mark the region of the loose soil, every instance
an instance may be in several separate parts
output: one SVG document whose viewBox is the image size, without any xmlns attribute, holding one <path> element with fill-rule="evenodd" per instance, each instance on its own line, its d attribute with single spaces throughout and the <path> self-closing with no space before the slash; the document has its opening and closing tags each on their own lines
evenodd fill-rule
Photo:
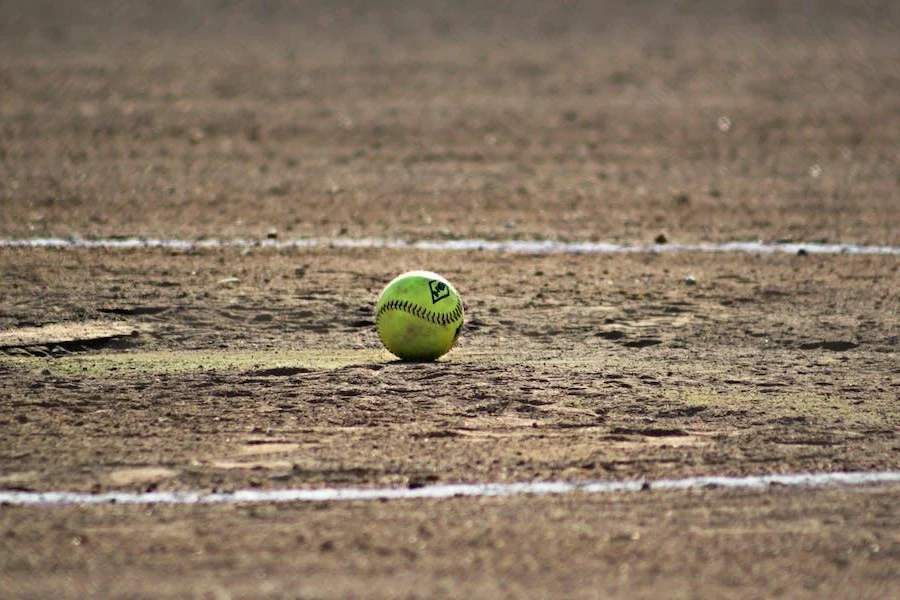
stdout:
<svg viewBox="0 0 900 600">
<path fill-rule="evenodd" d="M 158 3 L 158 10 L 100 2 L 38 7 L 0 4 L 0 237 L 71 236 L 236 237 L 365 236 L 412 239 L 472 237 L 650 242 L 663 230 L 670 241 L 792 240 L 900 245 L 898 9 L 888 4 L 699 2 L 671 7 L 525 4 L 510 8 L 432 2 L 290 6 Z M 41 491 L 180 490 L 409 485 L 460 482 L 611 479 L 897 469 L 900 452 L 900 261 L 897 257 L 727 254 L 548 255 L 335 249 L 104 250 L 0 248 L 0 488 Z M 421 597 L 452 596 L 890 597 L 900 595 L 900 489 L 882 486 L 862 489 L 658 492 L 618 495 L 200 507 L 0 508 L 0 588 L 5 596 Z M 467 320 L 458 348 L 434 364 L 397 363 L 379 346 L 371 313 L 379 290 L 395 274 L 420 267 L 442 272 L 464 295 Z"/>
</svg>

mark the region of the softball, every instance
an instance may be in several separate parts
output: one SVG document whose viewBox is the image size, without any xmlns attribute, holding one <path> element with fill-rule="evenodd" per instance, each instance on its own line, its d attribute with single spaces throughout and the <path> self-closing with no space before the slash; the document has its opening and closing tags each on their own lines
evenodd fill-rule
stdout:
<svg viewBox="0 0 900 600">
<path fill-rule="evenodd" d="M 427 271 L 411 271 L 396 277 L 382 291 L 375 308 L 375 321 L 378 334 L 385 347 L 400 359 L 410 361 L 427 361 L 436 359 L 449 351 L 459 336 L 464 320 L 464 309 L 459 294 L 449 281 L 435 273 Z"/>
</svg>

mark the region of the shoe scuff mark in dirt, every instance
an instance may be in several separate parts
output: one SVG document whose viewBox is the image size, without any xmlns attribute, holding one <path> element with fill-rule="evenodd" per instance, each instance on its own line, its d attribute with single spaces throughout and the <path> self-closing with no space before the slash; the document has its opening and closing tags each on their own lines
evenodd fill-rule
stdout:
<svg viewBox="0 0 900 600">
<path fill-rule="evenodd" d="M 136 345 L 138 335 L 150 331 L 150 326 L 142 324 L 121 323 L 98 321 L 86 321 L 48 324 L 34 327 L 21 327 L 0 332 L 0 353 L 11 355 L 25 355 L 52 356 L 74 352 L 80 352 L 108 347 L 124 348 Z"/>
</svg>

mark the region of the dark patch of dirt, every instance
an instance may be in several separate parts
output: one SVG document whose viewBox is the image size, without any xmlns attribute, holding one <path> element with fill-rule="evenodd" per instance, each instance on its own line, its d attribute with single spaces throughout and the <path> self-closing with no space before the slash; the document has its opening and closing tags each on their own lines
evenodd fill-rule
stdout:
<svg viewBox="0 0 900 600">
<path fill-rule="evenodd" d="M 838 352 L 846 351 L 857 348 L 859 344 L 849 341 L 822 341 L 818 342 L 809 342 L 800 344 L 799 348 L 804 350 L 817 349 L 823 349 Z"/>
</svg>

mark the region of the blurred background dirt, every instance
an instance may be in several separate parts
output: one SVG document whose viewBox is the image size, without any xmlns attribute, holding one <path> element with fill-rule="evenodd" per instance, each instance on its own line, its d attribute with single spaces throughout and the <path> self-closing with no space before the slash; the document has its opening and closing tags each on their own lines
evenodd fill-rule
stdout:
<svg viewBox="0 0 900 600">
<path fill-rule="evenodd" d="M 273 227 L 289 236 L 516 237 L 649 241 L 662 229 L 681 241 L 778 239 L 899 244 L 897 151 L 900 128 L 900 10 L 893 2 L 564 2 L 326 2 L 6 3 L 0 4 L 0 201 L 0 232 L 7 236 L 80 235 L 262 236 Z"/>
</svg>

